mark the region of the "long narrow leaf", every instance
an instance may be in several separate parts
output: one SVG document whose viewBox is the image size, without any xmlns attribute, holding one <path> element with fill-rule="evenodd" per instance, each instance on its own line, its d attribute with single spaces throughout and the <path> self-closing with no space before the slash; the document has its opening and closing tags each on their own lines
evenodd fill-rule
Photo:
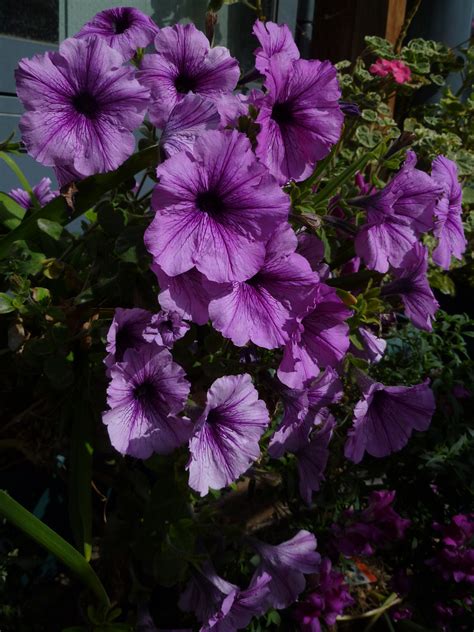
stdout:
<svg viewBox="0 0 474 632">
<path fill-rule="evenodd" d="M 107 594 L 99 578 L 84 557 L 72 546 L 54 531 L 42 522 L 12 498 L 4 491 L 0 489 L 0 514 L 20 529 L 63 562 L 66 566 L 78 576 L 81 580 L 97 597 L 103 605 L 110 608 L 110 602 Z"/>
</svg>

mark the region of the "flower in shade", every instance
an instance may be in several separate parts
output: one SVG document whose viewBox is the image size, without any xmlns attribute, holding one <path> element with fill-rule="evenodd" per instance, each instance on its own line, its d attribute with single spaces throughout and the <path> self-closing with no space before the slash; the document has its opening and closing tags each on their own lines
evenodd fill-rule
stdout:
<svg viewBox="0 0 474 632">
<path fill-rule="evenodd" d="M 136 8 L 128 7 L 117 7 L 104 10 L 98 13 L 88 22 L 82 28 L 74 37 L 79 38 L 87 38 L 94 36 L 101 38 L 112 48 L 120 53 L 124 60 L 129 60 L 136 52 L 138 48 L 144 48 L 150 44 L 157 33 L 158 28 L 152 19 Z"/>
<path fill-rule="evenodd" d="M 268 599 L 271 606 L 278 609 L 286 608 L 295 601 L 300 593 L 305 589 L 306 583 L 305 575 L 318 572 L 320 560 L 320 555 L 316 551 L 316 537 L 311 533 L 301 529 L 293 538 L 278 545 L 270 545 L 256 539 L 252 539 L 251 544 L 260 557 L 260 562 L 255 572 L 257 578 L 266 573 L 272 578 L 268 585 L 269 591 Z"/>
<path fill-rule="evenodd" d="M 306 313 L 298 323 L 284 349 L 283 358 L 278 370 L 278 376 L 281 382 L 290 387 L 300 389 L 305 387 L 319 372 L 319 367 L 331 366 L 336 367 L 343 358 L 349 346 L 349 328 L 345 321 L 351 314 L 337 294 L 335 289 L 324 284 L 320 283 L 317 287 L 313 304 L 308 308 Z"/>
<path fill-rule="evenodd" d="M 296 252 L 306 258 L 310 264 L 312 270 L 318 273 L 320 280 L 325 281 L 330 275 L 330 268 L 324 261 L 324 244 L 319 238 L 312 234 L 305 231 L 303 231 L 297 234 L 298 244 Z"/>
<path fill-rule="evenodd" d="M 220 123 L 220 118 L 218 110 L 214 102 L 199 95 L 193 94 L 187 94 L 182 101 L 178 102 L 172 110 L 162 132 L 160 143 L 168 157 L 184 150 L 190 150 L 197 137 L 203 132 L 210 129 L 216 129 Z"/>
<path fill-rule="evenodd" d="M 48 177 L 43 177 L 38 184 L 34 186 L 32 190 L 40 206 L 43 207 L 57 196 L 59 192 L 51 190 L 51 181 Z M 28 192 L 19 188 L 17 189 L 12 189 L 9 193 L 10 197 L 26 210 L 32 209 L 33 205 L 32 201 Z"/>
<path fill-rule="evenodd" d="M 417 158 L 414 152 L 408 150 L 406 160 L 401 169 L 383 189 L 369 196 L 358 199 L 357 204 L 367 211 L 367 223 L 362 226 L 355 239 L 356 254 L 364 259 L 368 268 L 387 273 L 389 265 L 399 267 L 406 253 L 410 251 L 417 240 L 417 236 L 433 228 L 433 219 L 434 209 L 442 189 L 429 175 L 415 167 Z"/>
<path fill-rule="evenodd" d="M 427 277 L 428 260 L 426 247 L 417 242 L 410 251 L 406 254 L 399 267 L 393 269 L 394 280 L 382 287 L 381 296 L 400 295 L 404 305 L 406 313 L 415 326 L 428 331 L 432 330 L 431 322 L 439 306 L 430 287 Z"/>
<path fill-rule="evenodd" d="M 187 467 L 189 471 L 189 485 L 203 496 L 208 493 L 209 488 L 220 489 L 238 479 L 260 455 L 259 440 L 269 423 L 268 411 L 264 402 L 258 398 L 258 394 L 248 374 L 228 376 L 217 379 L 208 391 L 206 406 L 195 427 L 195 432 L 189 444 L 190 458 Z"/>
<path fill-rule="evenodd" d="M 265 259 L 261 268 L 255 275 L 245 281 L 222 284 L 208 284 L 209 293 L 212 297 L 209 306 L 209 316 L 214 327 L 238 346 L 243 346 L 250 340 L 258 346 L 269 349 L 275 348 L 287 343 L 294 319 L 305 307 L 311 299 L 312 292 L 319 280 L 318 275 L 312 271 L 306 259 L 295 252 L 297 240 L 289 224 L 282 224 L 267 241 Z"/>
<path fill-rule="evenodd" d="M 178 602 L 180 609 L 186 612 L 193 612 L 197 619 L 202 623 L 206 622 L 218 612 L 225 597 L 238 590 L 238 587 L 219 576 L 211 563 L 207 560 L 199 570 L 194 570 L 188 583 Z"/>
<path fill-rule="evenodd" d="M 299 624 L 302 632 L 322 632 L 321 621 L 328 626 L 335 626 L 337 616 L 342 614 L 346 608 L 354 603 L 344 579 L 344 575 L 333 570 L 331 562 L 328 558 L 322 558 L 319 573 L 309 581 L 309 594 L 296 605 L 293 613 L 294 617 Z"/>
<path fill-rule="evenodd" d="M 433 529 L 441 535 L 441 541 L 439 550 L 436 553 L 435 557 L 427 561 L 428 566 L 440 574 L 445 581 L 453 581 L 457 583 L 464 582 L 470 584 L 474 584 L 474 549 L 471 545 L 474 534 L 474 514 L 458 514 L 453 517 L 448 525 L 433 524 Z"/>
<path fill-rule="evenodd" d="M 370 363 L 376 364 L 381 360 L 385 352 L 388 343 L 383 339 L 378 337 L 370 330 L 364 327 L 358 327 L 358 339 L 362 346 L 361 350 L 351 343 L 351 353 L 355 356 L 363 359 Z"/>
<path fill-rule="evenodd" d="M 432 163 L 432 178 L 443 187 L 443 194 L 435 208 L 435 228 L 434 233 L 438 240 L 438 244 L 433 253 L 433 261 L 444 269 L 449 269 L 452 256 L 460 260 L 466 248 L 467 243 L 465 238 L 462 220 L 462 189 L 458 179 L 457 164 L 440 154 Z"/>
<path fill-rule="evenodd" d="M 265 244 L 278 225 L 288 219 L 289 197 L 280 188 L 264 167 L 256 160 L 247 137 L 235 131 L 221 131 L 213 130 L 201 134 L 193 148 L 193 153 L 182 152 L 171 157 L 158 167 L 157 174 L 160 180 L 153 193 L 152 206 L 156 212 L 155 217 L 145 234 L 145 243 L 154 260 L 168 276 L 176 276 L 195 267 L 210 280 L 218 282 L 242 281 L 251 277 L 259 271 L 265 259 Z"/>
<path fill-rule="evenodd" d="M 354 410 L 353 427 L 349 432 L 345 448 L 345 456 L 355 463 L 359 463 L 366 452 L 375 457 L 384 457 L 405 447 L 414 429 L 421 432 L 428 430 L 435 408 L 435 401 L 433 393 L 429 385 L 429 380 L 413 386 L 387 386 L 372 380 L 360 371 L 359 380 L 363 393 L 363 397 L 356 405 Z"/>
<path fill-rule="evenodd" d="M 269 21 L 265 22 L 258 20 L 254 23 L 253 32 L 261 46 L 255 50 L 255 66 L 261 73 L 265 73 L 268 69 L 271 58 L 275 55 L 280 54 L 284 55 L 284 59 L 294 60 L 299 59 L 300 55 L 290 30 L 286 24 L 280 25 Z"/>
<path fill-rule="evenodd" d="M 265 83 L 267 93 L 260 103 L 260 110 L 256 122 L 261 126 L 258 134 L 256 154 L 278 180 L 282 184 L 291 179 L 299 181 L 308 177 L 312 172 L 316 162 L 325 157 L 339 138 L 344 118 L 338 102 L 341 95 L 337 80 L 335 67 L 328 61 L 292 59 L 280 54 L 269 60 Z"/>
<path fill-rule="evenodd" d="M 139 78 L 142 83 L 150 88 L 152 99 L 149 112 L 152 122 L 160 127 L 165 124 L 172 109 L 187 94 L 191 92 L 210 98 L 217 97 L 224 92 L 230 93 L 236 86 L 240 72 L 237 60 L 230 56 L 229 50 L 221 46 L 210 47 L 207 37 L 192 24 L 179 24 L 161 29 L 153 40 L 157 53 L 145 55 L 140 64 Z"/>
<path fill-rule="evenodd" d="M 101 38 L 67 39 L 61 44 L 58 52 L 51 52 L 20 61 L 16 74 L 17 93 L 26 110 L 20 121 L 22 136 L 29 153 L 39 162 L 45 165 L 71 168 L 82 176 L 114 170 L 134 151 L 135 141 L 132 131 L 140 125 L 146 112 L 149 94 L 147 89 L 138 83 L 131 68 L 122 66 L 121 54 L 109 47 Z"/>
<path fill-rule="evenodd" d="M 151 268 L 157 277 L 160 288 L 158 299 L 163 309 L 172 312 L 176 312 L 182 316 L 182 318 L 193 321 L 200 325 L 204 324 L 209 320 L 208 307 L 210 298 L 204 285 L 205 277 L 194 268 L 182 274 L 171 277 L 166 274 L 159 266 L 154 264 Z"/>
<path fill-rule="evenodd" d="M 335 370 L 328 366 L 323 373 L 310 383 L 307 389 L 298 390 L 284 389 L 281 394 L 284 408 L 284 414 L 279 426 L 271 438 L 268 451 L 273 458 L 280 458 L 286 451 L 296 452 L 303 444 L 307 443 L 310 430 L 315 424 L 315 415 L 323 408 L 340 400 L 343 394 L 342 384 Z"/>
<path fill-rule="evenodd" d="M 187 420 L 176 416 L 183 408 L 190 388 L 182 368 L 174 362 L 168 350 L 152 342 L 136 350 L 131 348 L 125 352 L 123 362 L 116 363 L 110 370 L 111 381 L 107 393 L 107 403 L 110 409 L 103 414 L 103 421 L 106 425 L 112 445 L 121 453 L 143 459 L 150 457 L 152 453 L 166 454 L 187 441 L 192 431 L 192 424 Z"/>
<path fill-rule="evenodd" d="M 332 530 L 336 540 L 336 546 L 339 552 L 348 557 L 360 555 L 373 555 L 377 547 L 386 546 L 404 538 L 406 531 L 411 524 L 410 520 L 402 518 L 393 508 L 396 492 L 387 490 L 372 492 L 369 497 L 367 508 L 361 511 L 349 510 L 345 512 L 345 522 L 343 526 L 333 525 Z"/>
<path fill-rule="evenodd" d="M 175 342 L 186 334 L 190 327 L 188 323 L 184 321 L 179 313 L 175 311 L 162 311 L 152 316 L 150 325 L 145 331 L 145 336 L 154 336 L 156 330 L 156 337 L 154 338 L 157 343 L 169 348 L 171 348 Z"/>
<path fill-rule="evenodd" d="M 105 360 L 106 367 L 110 367 L 116 362 L 122 362 L 124 357 L 125 352 L 129 349 L 137 349 L 144 344 L 155 341 L 161 345 L 161 337 L 156 328 L 152 327 L 152 322 L 153 314 L 146 310 L 139 308 L 126 309 L 122 308 L 116 308 L 113 319 L 107 334 L 107 341 L 106 348 L 108 355 Z"/>
<path fill-rule="evenodd" d="M 401 84 L 411 81 L 411 70 L 405 63 L 400 60 L 389 60 L 380 58 L 370 66 L 369 70 L 371 74 L 382 77 L 392 76 L 396 83 Z"/>
</svg>

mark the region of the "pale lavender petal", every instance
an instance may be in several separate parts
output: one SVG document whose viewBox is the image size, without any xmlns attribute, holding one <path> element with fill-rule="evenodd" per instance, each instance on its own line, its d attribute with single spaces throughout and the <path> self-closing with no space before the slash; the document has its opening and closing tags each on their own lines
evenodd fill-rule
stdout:
<svg viewBox="0 0 474 632">
<path fill-rule="evenodd" d="M 160 288 L 158 299 L 162 308 L 168 311 L 174 311 L 181 315 L 184 319 L 190 320 L 200 325 L 206 324 L 209 319 L 208 308 L 210 298 L 205 287 L 205 277 L 194 268 L 182 274 L 172 277 L 168 276 L 159 266 L 154 264 L 151 268 L 157 277 Z"/>
<path fill-rule="evenodd" d="M 280 25 L 270 21 L 265 22 L 258 20 L 254 23 L 253 33 L 257 38 L 261 46 L 255 50 L 256 59 L 255 66 L 263 74 L 268 68 L 270 59 L 275 55 L 282 52 L 288 60 L 294 60 L 299 59 L 300 55 L 290 30 L 286 24 Z"/>
</svg>

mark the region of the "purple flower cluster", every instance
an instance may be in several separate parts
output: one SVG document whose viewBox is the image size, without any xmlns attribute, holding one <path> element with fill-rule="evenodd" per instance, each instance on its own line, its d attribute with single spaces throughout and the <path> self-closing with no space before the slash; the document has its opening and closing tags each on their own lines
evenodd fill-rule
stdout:
<svg viewBox="0 0 474 632">
<path fill-rule="evenodd" d="M 433 528 L 440 536 L 440 546 L 435 556 L 426 563 L 441 576 L 443 580 L 450 582 L 461 583 L 470 585 L 474 584 L 474 514 L 458 514 L 453 517 L 450 524 L 445 526 L 434 522 Z"/>
<path fill-rule="evenodd" d="M 395 499 L 395 491 L 382 490 L 370 493 L 367 508 L 361 511 L 347 510 L 344 515 L 344 525 L 335 524 L 332 528 L 336 549 L 345 556 L 372 555 L 378 547 L 383 547 L 403 538 L 407 529 L 410 525 L 410 520 L 405 519 L 398 515 L 392 506 Z"/>
</svg>

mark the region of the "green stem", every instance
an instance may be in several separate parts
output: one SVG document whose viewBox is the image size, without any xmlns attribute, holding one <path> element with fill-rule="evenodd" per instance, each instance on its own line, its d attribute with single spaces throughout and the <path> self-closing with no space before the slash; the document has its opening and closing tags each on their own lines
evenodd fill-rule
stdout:
<svg viewBox="0 0 474 632">
<path fill-rule="evenodd" d="M 39 210 L 40 205 L 28 181 L 22 171 L 19 167 L 14 160 L 13 160 L 4 152 L 0 150 L 0 157 L 15 174 L 20 182 L 22 186 L 28 193 L 30 197 L 32 203 L 35 208 Z"/>
</svg>

